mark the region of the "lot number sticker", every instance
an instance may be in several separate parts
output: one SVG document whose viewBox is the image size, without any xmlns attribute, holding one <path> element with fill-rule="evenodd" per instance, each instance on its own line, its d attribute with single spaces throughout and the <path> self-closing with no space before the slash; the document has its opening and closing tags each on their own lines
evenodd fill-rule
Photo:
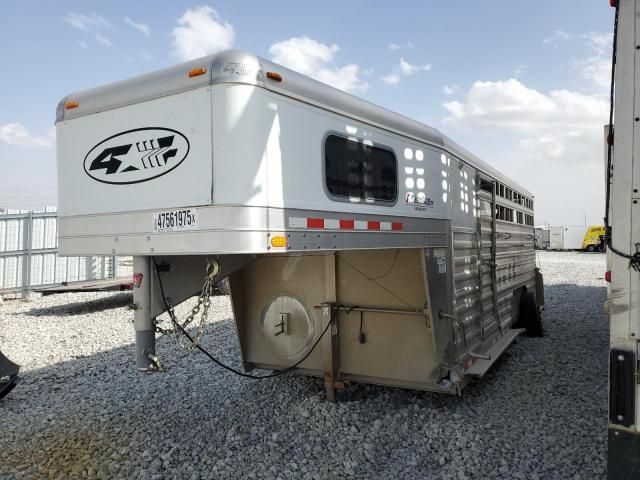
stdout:
<svg viewBox="0 0 640 480">
<path fill-rule="evenodd" d="M 197 227 L 197 215 L 195 209 L 181 209 L 179 210 L 170 210 L 154 213 L 153 220 L 153 228 L 154 232 L 180 231 L 196 229 Z"/>
</svg>

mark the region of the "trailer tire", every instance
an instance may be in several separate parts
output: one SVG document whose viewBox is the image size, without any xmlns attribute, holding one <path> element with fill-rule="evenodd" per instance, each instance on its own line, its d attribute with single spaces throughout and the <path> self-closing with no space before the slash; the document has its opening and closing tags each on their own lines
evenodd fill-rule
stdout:
<svg viewBox="0 0 640 480">
<path fill-rule="evenodd" d="M 514 328 L 526 328 L 526 335 L 532 337 L 540 337 L 544 336 L 540 312 L 537 305 L 534 294 L 525 290 L 521 293 L 520 304 L 519 320 L 514 324 Z"/>
<path fill-rule="evenodd" d="M 596 248 L 594 245 L 589 245 L 587 248 L 588 252 L 594 252 Z"/>
</svg>

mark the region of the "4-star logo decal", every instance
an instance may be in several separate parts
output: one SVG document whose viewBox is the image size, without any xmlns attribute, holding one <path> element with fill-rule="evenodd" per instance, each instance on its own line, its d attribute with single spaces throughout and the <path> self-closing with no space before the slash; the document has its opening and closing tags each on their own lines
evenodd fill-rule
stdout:
<svg viewBox="0 0 640 480">
<path fill-rule="evenodd" d="M 90 150 L 85 157 L 83 167 L 88 176 L 97 181 L 110 184 L 131 184 L 145 182 L 159 177 L 168 173 L 179 166 L 186 158 L 189 152 L 190 146 L 188 139 L 178 131 L 166 128 L 156 127 L 147 127 L 122 132 L 108 138 L 99 143 Z"/>
</svg>

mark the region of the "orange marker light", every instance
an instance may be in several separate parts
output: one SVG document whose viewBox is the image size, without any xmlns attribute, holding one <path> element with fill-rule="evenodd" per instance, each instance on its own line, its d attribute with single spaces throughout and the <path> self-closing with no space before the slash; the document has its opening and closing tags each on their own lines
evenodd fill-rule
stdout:
<svg viewBox="0 0 640 480">
<path fill-rule="evenodd" d="M 65 109 L 71 109 L 76 108 L 79 106 L 79 102 L 75 101 L 67 101 L 65 104 Z"/>
<path fill-rule="evenodd" d="M 203 67 L 198 67 L 200 68 L 195 68 L 190 70 L 188 73 L 189 78 L 199 76 L 205 74 L 207 70 Z"/>
<path fill-rule="evenodd" d="M 266 74 L 267 78 L 271 79 L 272 80 L 280 82 L 282 81 L 282 77 L 279 73 L 270 71 L 269 70 Z"/>
<path fill-rule="evenodd" d="M 287 238 L 283 236 L 273 236 L 271 239 L 271 246 L 280 248 L 288 246 L 287 245 Z"/>
</svg>

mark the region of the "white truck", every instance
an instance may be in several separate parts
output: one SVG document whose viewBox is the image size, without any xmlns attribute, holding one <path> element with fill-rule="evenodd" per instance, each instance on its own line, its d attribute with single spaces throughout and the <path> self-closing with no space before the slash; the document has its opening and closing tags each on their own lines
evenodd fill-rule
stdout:
<svg viewBox="0 0 640 480">
<path fill-rule="evenodd" d="M 169 310 L 175 328 L 188 335 L 172 307 L 195 294 L 206 312 L 212 282 L 228 276 L 244 370 L 273 369 L 323 377 L 328 399 L 349 380 L 458 394 L 472 377 L 481 377 L 520 332 L 541 335 L 542 278 L 535 266 L 532 194 L 434 129 L 374 105 L 254 55 L 236 50 L 212 55 L 143 76 L 66 96 L 57 108 L 57 127 L 60 254 L 134 255 L 134 295 L 137 365 L 142 370 L 158 369 L 159 359 L 155 349 L 156 317 Z"/>
</svg>

